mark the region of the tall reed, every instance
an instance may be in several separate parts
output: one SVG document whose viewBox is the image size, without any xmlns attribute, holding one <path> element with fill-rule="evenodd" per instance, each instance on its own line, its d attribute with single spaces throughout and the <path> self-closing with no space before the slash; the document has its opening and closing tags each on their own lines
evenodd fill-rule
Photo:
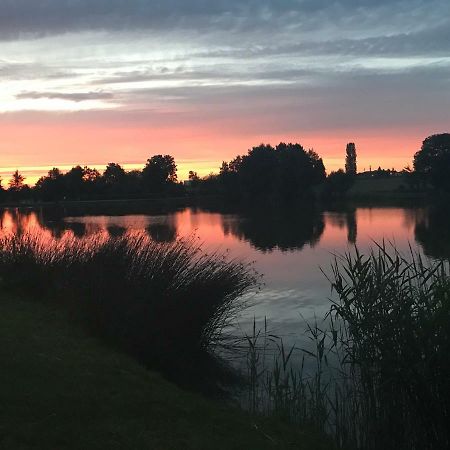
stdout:
<svg viewBox="0 0 450 450">
<path fill-rule="evenodd" d="M 412 251 L 405 257 L 393 247 L 382 243 L 366 255 L 357 250 L 335 258 L 329 278 L 334 294 L 330 310 L 323 322 L 308 325 L 307 334 L 313 343 L 312 347 L 286 349 L 279 338 L 272 365 L 262 366 L 256 355 L 249 362 L 258 365 L 251 370 L 258 375 L 258 392 L 251 395 L 261 400 L 254 405 L 264 405 L 260 412 L 282 415 L 289 420 L 300 424 L 312 426 L 333 436 L 337 447 L 345 449 L 437 449 L 450 448 L 450 300 L 450 272 L 448 263 L 424 260 L 420 255 Z M 251 355 L 258 346 L 254 341 L 248 350 Z M 262 341 L 256 327 L 253 336 Z M 262 343 L 258 352 L 267 352 Z M 250 385 L 255 384 L 255 380 L 250 379 Z"/>
<path fill-rule="evenodd" d="M 222 253 L 205 253 L 196 236 L 177 240 L 171 243 L 154 242 L 144 233 L 131 233 L 118 237 L 108 237 L 100 234 L 89 238 L 79 239 L 66 236 L 60 240 L 52 239 L 40 234 L 9 235 L 0 239 L 0 276 L 4 288 L 25 290 L 28 294 L 54 300 L 69 307 L 87 326 L 91 331 L 126 350 L 149 364 L 172 372 L 187 373 L 216 346 L 220 344 L 221 332 L 236 312 L 245 306 L 244 295 L 256 285 L 257 279 L 251 265 L 232 260 Z"/>
</svg>

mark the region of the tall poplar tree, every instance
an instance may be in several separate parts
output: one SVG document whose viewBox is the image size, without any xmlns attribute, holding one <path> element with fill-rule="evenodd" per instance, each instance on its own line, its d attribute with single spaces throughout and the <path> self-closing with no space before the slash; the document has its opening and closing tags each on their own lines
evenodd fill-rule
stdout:
<svg viewBox="0 0 450 450">
<path fill-rule="evenodd" d="M 348 143 L 346 149 L 346 155 L 345 170 L 347 174 L 352 175 L 356 175 L 357 171 L 357 160 L 356 147 L 354 143 Z"/>
</svg>

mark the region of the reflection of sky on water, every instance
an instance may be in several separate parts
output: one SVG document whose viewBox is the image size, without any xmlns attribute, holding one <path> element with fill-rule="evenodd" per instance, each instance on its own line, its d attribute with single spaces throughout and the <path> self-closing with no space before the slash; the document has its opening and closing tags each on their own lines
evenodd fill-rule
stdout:
<svg viewBox="0 0 450 450">
<path fill-rule="evenodd" d="M 330 286 L 320 268 L 329 273 L 333 255 L 352 250 L 354 241 L 364 253 L 376 241 L 393 241 L 401 251 L 407 253 L 410 242 L 415 247 L 417 237 L 429 256 L 443 256 L 431 253 L 437 249 L 442 252 L 449 248 L 448 221 L 436 212 L 418 208 L 380 208 L 362 208 L 320 212 L 307 210 L 295 213 L 272 213 L 252 215 L 224 214 L 187 208 L 174 213 L 151 215 L 146 214 L 130 215 L 97 215 L 77 217 L 54 212 L 10 209 L 0 213 L 0 225 L 4 232 L 22 233 L 31 230 L 59 238 L 67 234 L 82 237 L 101 232 L 119 236 L 128 230 L 145 230 L 154 240 L 165 241 L 173 240 L 177 236 L 188 236 L 195 233 L 203 243 L 206 250 L 228 251 L 230 257 L 253 261 L 257 272 L 264 275 L 261 291 L 251 296 L 251 307 L 240 316 L 239 323 L 242 330 L 250 331 L 254 319 L 262 325 L 266 316 L 271 329 L 278 334 L 285 336 L 299 335 L 305 328 L 303 319 L 311 320 L 315 315 L 321 319 L 329 308 Z M 446 242 L 436 242 L 432 236 L 437 236 Z"/>
</svg>

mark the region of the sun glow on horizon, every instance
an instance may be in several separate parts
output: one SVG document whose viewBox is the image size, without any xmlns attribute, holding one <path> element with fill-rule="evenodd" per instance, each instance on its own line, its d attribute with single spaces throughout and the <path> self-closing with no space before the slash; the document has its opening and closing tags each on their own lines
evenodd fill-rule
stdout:
<svg viewBox="0 0 450 450">
<path fill-rule="evenodd" d="M 116 162 L 132 168 L 142 167 L 148 158 L 156 154 L 171 154 L 177 162 L 181 181 L 191 169 L 203 176 L 219 170 L 220 165 L 260 143 L 298 142 L 306 148 L 313 148 L 324 160 L 328 173 L 343 167 L 346 142 L 356 142 L 359 170 L 381 167 L 400 170 L 411 163 L 414 154 L 428 135 L 447 131 L 450 122 L 448 73 L 450 68 L 448 38 L 450 3 L 440 0 L 419 0 L 412 6 L 405 2 L 383 2 L 379 5 L 365 4 L 355 10 L 348 2 L 320 2 L 312 9 L 307 2 L 277 2 L 270 0 L 259 6 L 245 0 L 238 2 L 205 3 L 198 0 L 185 0 L 176 7 L 169 2 L 155 9 L 150 2 L 115 2 L 99 5 L 89 1 L 69 2 L 23 0 L 3 6 L 2 14 L 9 18 L 0 29 L 0 163 L 3 180 L 18 167 L 32 184 L 55 165 L 64 170 L 78 164 L 103 169 L 108 162 Z"/>
</svg>

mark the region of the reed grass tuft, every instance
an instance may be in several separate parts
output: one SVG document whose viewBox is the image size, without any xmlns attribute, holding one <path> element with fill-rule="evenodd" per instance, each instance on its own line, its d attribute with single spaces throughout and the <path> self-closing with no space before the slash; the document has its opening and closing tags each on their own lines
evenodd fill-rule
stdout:
<svg viewBox="0 0 450 450">
<path fill-rule="evenodd" d="M 66 236 L 58 240 L 39 234 L 8 235 L 0 239 L 0 275 L 4 289 L 23 290 L 30 294 L 65 305 L 92 332 L 154 367 L 176 374 L 194 373 L 199 362 L 221 344 L 222 330 L 237 312 L 245 306 L 243 296 L 257 284 L 257 276 L 251 265 L 230 259 L 226 254 L 204 252 L 196 236 L 167 243 L 154 242 L 144 233 L 129 233 L 123 236 L 109 237 L 102 234 L 82 239 Z"/>
</svg>

